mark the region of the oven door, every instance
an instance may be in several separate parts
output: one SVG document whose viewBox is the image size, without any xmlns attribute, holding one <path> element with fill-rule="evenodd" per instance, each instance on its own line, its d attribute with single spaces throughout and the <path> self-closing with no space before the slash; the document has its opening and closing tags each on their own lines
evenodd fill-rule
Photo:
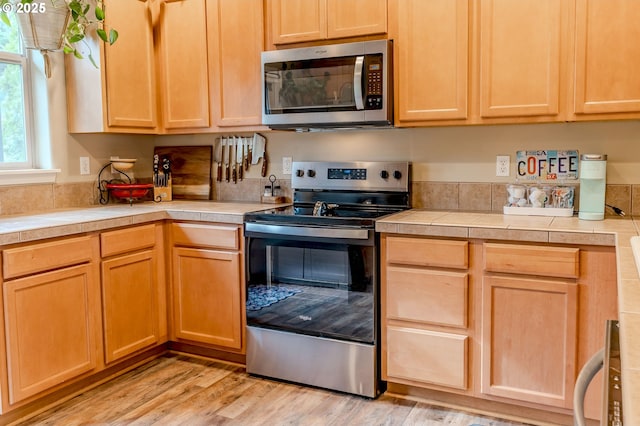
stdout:
<svg viewBox="0 0 640 426">
<path fill-rule="evenodd" d="M 375 233 L 370 229 L 305 227 L 247 223 L 245 227 L 246 248 L 247 304 L 247 325 L 300 334 L 368 344 L 374 344 L 376 340 L 377 301 Z"/>
</svg>

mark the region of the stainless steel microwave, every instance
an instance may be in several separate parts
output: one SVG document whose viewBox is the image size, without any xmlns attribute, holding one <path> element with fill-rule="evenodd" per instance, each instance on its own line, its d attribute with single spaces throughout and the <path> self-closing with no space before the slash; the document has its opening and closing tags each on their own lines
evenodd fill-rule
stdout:
<svg viewBox="0 0 640 426">
<path fill-rule="evenodd" d="M 393 123 L 391 64 L 391 40 L 378 40 L 261 52 L 262 90 L 262 123 L 274 129 L 299 129 L 341 127 L 389 126 Z"/>
</svg>

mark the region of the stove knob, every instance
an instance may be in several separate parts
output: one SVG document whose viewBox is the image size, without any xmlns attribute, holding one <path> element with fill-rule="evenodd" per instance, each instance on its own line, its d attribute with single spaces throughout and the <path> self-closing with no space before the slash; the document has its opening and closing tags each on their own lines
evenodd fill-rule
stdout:
<svg viewBox="0 0 640 426">
<path fill-rule="evenodd" d="M 388 171 L 386 170 L 382 170 L 380 173 L 380 177 L 383 179 L 388 179 L 389 175 Z"/>
<path fill-rule="evenodd" d="M 310 169 L 310 170 L 307 171 L 307 176 L 309 177 L 313 177 L 311 178 L 315 177 L 316 173 L 315 170 Z"/>
<path fill-rule="evenodd" d="M 397 170 L 393 172 L 393 176 L 394 178 L 399 180 L 402 176 L 402 173 L 399 171 Z"/>
<path fill-rule="evenodd" d="M 299 169 L 297 170 L 296 171 L 296 176 L 299 177 L 303 177 L 304 175 L 304 170 Z"/>
</svg>

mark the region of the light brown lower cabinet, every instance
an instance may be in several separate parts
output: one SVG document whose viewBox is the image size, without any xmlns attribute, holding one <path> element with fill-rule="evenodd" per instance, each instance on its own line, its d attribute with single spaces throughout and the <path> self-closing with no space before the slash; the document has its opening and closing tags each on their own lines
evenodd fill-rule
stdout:
<svg viewBox="0 0 640 426">
<path fill-rule="evenodd" d="M 482 310 L 482 350 L 481 391 L 485 394 L 571 409 L 576 374 L 577 326 L 577 282 L 568 282 L 500 276 L 486 276 L 483 283 Z"/>
<path fill-rule="evenodd" d="M 382 236 L 381 241 L 382 261 L 382 375 L 385 380 L 411 385 L 424 386 L 440 386 L 464 391 L 469 387 L 468 282 L 468 243 L 464 241 L 442 240 L 396 236 Z"/>
<path fill-rule="evenodd" d="M 462 398 L 474 397 L 475 403 L 490 408 L 499 403 L 510 414 L 518 415 L 518 410 L 528 410 L 529 415 L 545 422 L 554 415 L 571 416 L 574 383 L 581 368 L 604 343 L 604 321 L 617 318 L 616 262 L 614 247 L 508 242 L 497 242 L 390 234 L 381 234 L 382 375 L 393 391 L 439 396 L 455 403 Z M 586 396 L 585 407 L 588 418 L 599 419 L 598 377 Z"/>
<path fill-rule="evenodd" d="M 102 283 L 102 311 L 104 334 L 104 345 L 105 363 L 109 364 L 141 350 L 167 341 L 166 292 L 164 274 L 162 225 L 150 224 L 101 233 L 101 251 L 103 259 L 101 267 Z"/>
<path fill-rule="evenodd" d="M 241 227 L 233 225 L 204 225 L 185 223 L 173 223 L 172 228 L 172 270 L 173 330 L 175 340 L 200 343 L 240 352 L 244 351 L 244 296 Z"/>
<path fill-rule="evenodd" d="M 3 408 L 7 404 L 15 404 L 63 383 L 93 371 L 99 366 L 98 347 L 100 332 L 98 311 L 99 305 L 99 280 L 96 263 L 85 260 L 97 255 L 97 239 L 89 237 L 80 237 L 19 247 L 3 251 L 3 274 L 5 278 L 22 273 L 12 266 L 23 265 L 25 256 L 33 260 L 27 262 L 29 275 L 4 280 L 3 287 L 4 330 L 6 342 L 8 400 L 3 397 Z M 57 263 L 69 264 L 75 256 L 78 264 L 48 270 Z M 59 257 L 49 255 L 60 250 L 68 250 Z"/>
</svg>

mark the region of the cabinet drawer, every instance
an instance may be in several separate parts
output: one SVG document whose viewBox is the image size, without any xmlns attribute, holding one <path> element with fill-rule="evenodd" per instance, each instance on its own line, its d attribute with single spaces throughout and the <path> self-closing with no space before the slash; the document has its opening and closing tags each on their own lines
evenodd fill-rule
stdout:
<svg viewBox="0 0 640 426">
<path fill-rule="evenodd" d="M 579 248 L 552 247 L 490 243 L 485 243 L 484 248 L 484 271 L 557 277 L 578 278 L 579 274 Z"/>
<path fill-rule="evenodd" d="M 402 327 L 387 326 L 387 375 L 390 379 L 395 378 L 447 386 L 465 390 L 467 386 L 468 342 L 468 336 Z"/>
<path fill-rule="evenodd" d="M 126 253 L 146 248 L 153 247 L 156 243 L 155 225 L 146 225 L 132 228 L 123 229 L 114 231 L 104 232 L 100 235 L 101 245 L 101 251 L 102 257 L 105 257 L 117 254 Z"/>
<path fill-rule="evenodd" d="M 183 223 L 173 223 L 172 228 L 173 244 L 178 245 L 219 248 L 238 250 L 240 246 L 239 244 L 240 236 L 238 227 L 233 225 L 206 225 Z"/>
<path fill-rule="evenodd" d="M 88 236 L 80 237 L 35 244 L 16 248 L 8 249 L 3 251 L 3 275 L 5 279 L 15 278 L 16 277 L 83 263 L 88 262 L 92 260 L 92 238 Z"/>
<path fill-rule="evenodd" d="M 435 271 L 397 267 L 387 267 L 386 294 L 387 318 L 431 323 L 463 328 L 467 326 L 467 314 L 468 274 L 463 272 Z"/>
<path fill-rule="evenodd" d="M 453 268 L 468 268 L 468 241 L 441 240 L 399 237 L 388 237 L 386 251 L 387 262 L 390 263 Z"/>
</svg>

